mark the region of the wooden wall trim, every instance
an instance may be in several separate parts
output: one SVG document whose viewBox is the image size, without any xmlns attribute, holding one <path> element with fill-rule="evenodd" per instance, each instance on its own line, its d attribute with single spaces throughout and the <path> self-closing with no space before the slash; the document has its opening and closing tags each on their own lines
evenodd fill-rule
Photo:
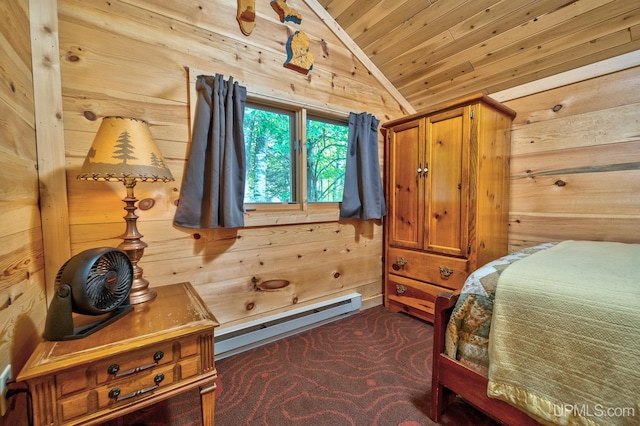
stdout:
<svg viewBox="0 0 640 426">
<path fill-rule="evenodd" d="M 65 149 L 58 32 L 57 0 L 29 0 L 30 29 L 31 33 L 35 123 L 39 181 L 39 197 L 44 249 L 46 294 L 47 302 L 51 299 L 55 277 L 58 270 L 70 256 L 69 218 L 67 196 Z"/>
<path fill-rule="evenodd" d="M 578 68 L 532 82 L 498 92 L 490 94 L 492 98 L 500 102 L 504 102 L 526 96 L 593 78 L 630 68 L 640 65 L 640 51 L 635 51 L 629 53 Z"/>
<path fill-rule="evenodd" d="M 345 45 L 363 64 L 367 69 L 396 100 L 400 105 L 409 115 L 417 112 L 415 109 L 386 77 L 345 31 L 324 8 L 317 0 L 304 0 L 308 7 L 312 9 L 318 17 Z"/>
</svg>

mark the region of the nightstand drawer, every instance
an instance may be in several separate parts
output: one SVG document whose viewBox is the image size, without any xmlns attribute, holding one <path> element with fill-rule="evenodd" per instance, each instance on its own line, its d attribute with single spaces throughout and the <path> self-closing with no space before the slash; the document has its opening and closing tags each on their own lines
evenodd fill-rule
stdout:
<svg viewBox="0 0 640 426">
<path fill-rule="evenodd" d="M 149 395 L 155 392 L 161 387 L 170 385 L 174 383 L 173 365 L 171 364 L 160 368 L 135 375 L 126 379 L 122 379 L 108 386 L 104 386 L 64 398 L 58 400 L 59 410 L 63 421 L 67 422 L 77 418 L 91 413 L 99 409 L 104 409 L 122 403 L 129 403 Z"/>
<path fill-rule="evenodd" d="M 179 380 L 183 380 L 192 377 L 196 376 L 201 373 L 202 369 L 201 368 L 202 364 L 200 356 L 193 356 L 193 357 L 183 360 L 178 364 L 179 366 L 178 375 L 179 373 Z"/>
<path fill-rule="evenodd" d="M 148 372 L 141 376 L 139 375 L 101 387 L 97 390 L 98 394 L 98 401 L 99 409 L 101 409 L 122 403 L 128 403 L 140 398 L 148 396 L 159 390 L 160 388 L 174 384 L 179 379 L 174 376 L 174 365 L 171 364 Z"/>
<path fill-rule="evenodd" d="M 57 405 L 57 411 L 62 421 L 67 422 L 85 415 L 93 411 L 97 408 L 97 396 L 95 392 L 88 393 L 84 391 L 84 393 L 58 400 Z"/>
<path fill-rule="evenodd" d="M 66 422 L 91 413 L 120 404 L 131 403 L 140 398 L 144 398 L 162 390 L 166 386 L 178 384 L 182 380 L 198 376 L 201 371 L 201 358 L 197 353 L 175 363 L 166 363 L 131 374 L 115 378 L 105 385 L 94 387 L 89 382 L 79 393 L 58 398 L 59 411 L 64 422 Z M 67 372 L 56 377 L 56 381 L 59 383 L 69 376 Z M 71 389 L 62 383 L 58 388 Z"/>
<path fill-rule="evenodd" d="M 56 375 L 56 389 L 57 398 L 62 398 L 76 393 L 137 375 L 141 375 L 150 370 L 156 369 L 182 359 L 180 363 L 181 378 L 190 377 L 201 373 L 198 338 L 195 336 L 189 339 L 183 339 L 177 343 L 173 344 L 166 342 L 137 350 L 129 354 L 113 357 L 90 366 L 86 370 L 84 374 L 80 374 L 76 371 L 70 371 L 62 372 Z M 175 361 L 174 356 L 179 357 Z"/>
<path fill-rule="evenodd" d="M 126 356 L 123 355 L 105 360 L 93 365 L 88 366 L 83 375 L 78 373 L 78 371 L 68 371 L 56 374 L 56 393 L 58 398 L 62 398 L 80 391 L 98 386 L 117 379 L 145 370 L 172 362 L 171 344 L 165 343 L 142 349 Z M 159 358 L 157 362 L 154 360 L 154 356 Z M 108 371 L 114 371 L 111 375 Z"/>
<path fill-rule="evenodd" d="M 116 380 L 165 365 L 174 362 L 171 342 L 164 342 L 161 344 L 153 345 L 125 354 L 101 362 L 96 365 L 97 385 L 101 385 Z"/>
<path fill-rule="evenodd" d="M 456 290 L 461 288 L 468 275 L 468 261 L 464 259 L 455 258 L 427 253 L 413 251 L 394 248 L 389 248 L 387 263 L 387 271 L 393 274 L 435 284 L 450 289 Z"/>
</svg>

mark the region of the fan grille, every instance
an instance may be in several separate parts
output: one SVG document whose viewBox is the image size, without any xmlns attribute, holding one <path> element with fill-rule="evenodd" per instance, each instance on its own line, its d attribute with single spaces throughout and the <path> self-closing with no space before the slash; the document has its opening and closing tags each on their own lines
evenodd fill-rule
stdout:
<svg viewBox="0 0 640 426">
<path fill-rule="evenodd" d="M 124 253 L 117 251 L 111 251 L 101 255 L 93 265 L 88 273 L 86 285 L 86 294 L 94 307 L 101 310 L 108 311 L 121 304 L 128 295 L 132 278 L 129 258 Z"/>
</svg>

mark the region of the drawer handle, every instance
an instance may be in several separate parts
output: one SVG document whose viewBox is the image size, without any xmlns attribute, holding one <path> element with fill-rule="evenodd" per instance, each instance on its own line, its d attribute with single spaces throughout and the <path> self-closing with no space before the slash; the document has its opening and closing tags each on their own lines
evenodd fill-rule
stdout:
<svg viewBox="0 0 640 426">
<path fill-rule="evenodd" d="M 447 278 L 451 275 L 453 274 L 454 270 L 444 266 L 440 266 L 439 268 L 440 274 L 442 277 Z"/>
<path fill-rule="evenodd" d="M 113 399 L 117 402 L 132 398 L 139 395 L 155 390 L 159 387 L 159 383 L 164 380 L 164 374 L 160 373 L 154 377 L 154 385 L 146 388 L 141 389 L 125 395 L 121 396 L 121 389 L 117 387 L 112 388 L 108 394 L 109 398 Z"/>
<path fill-rule="evenodd" d="M 408 262 L 406 258 L 401 257 L 397 257 L 396 260 L 396 262 L 391 265 L 393 270 L 396 271 L 398 271 L 403 268 Z"/>
<path fill-rule="evenodd" d="M 164 353 L 161 351 L 156 351 L 153 356 L 154 362 L 149 364 L 144 365 L 128 370 L 119 373 L 120 367 L 118 364 L 113 364 L 108 367 L 107 371 L 109 375 L 113 375 L 117 378 L 127 376 L 157 366 L 159 361 L 164 357 Z"/>
<path fill-rule="evenodd" d="M 398 295 L 402 295 L 402 294 L 406 293 L 407 289 L 407 287 L 402 285 L 397 284 L 396 287 L 396 292 Z"/>
</svg>

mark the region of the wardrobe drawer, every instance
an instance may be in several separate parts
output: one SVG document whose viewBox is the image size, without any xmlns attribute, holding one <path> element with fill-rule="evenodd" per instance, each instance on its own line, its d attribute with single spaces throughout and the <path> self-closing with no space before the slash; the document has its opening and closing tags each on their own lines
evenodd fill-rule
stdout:
<svg viewBox="0 0 640 426">
<path fill-rule="evenodd" d="M 457 290 L 461 288 L 469 274 L 468 267 L 468 260 L 415 251 L 393 248 L 389 248 L 387 263 L 387 271 L 392 274 L 414 279 L 435 284 L 444 287 L 448 289 Z"/>
<path fill-rule="evenodd" d="M 405 312 L 423 319 L 430 322 L 434 321 L 435 300 L 438 294 L 442 292 L 451 292 L 451 290 L 435 285 L 414 280 L 391 274 L 387 274 L 386 285 L 385 304 L 387 308 L 395 312 Z"/>
</svg>

